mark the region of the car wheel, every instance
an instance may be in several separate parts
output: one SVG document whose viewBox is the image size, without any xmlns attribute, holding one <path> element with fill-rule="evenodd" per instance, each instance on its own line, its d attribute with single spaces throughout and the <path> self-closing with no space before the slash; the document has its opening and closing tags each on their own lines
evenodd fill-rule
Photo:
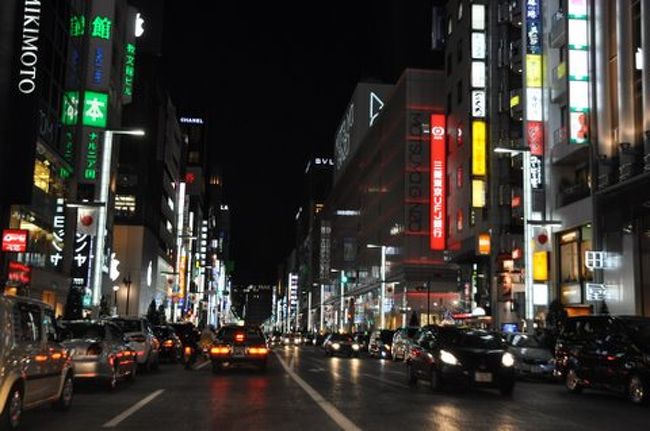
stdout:
<svg viewBox="0 0 650 431">
<path fill-rule="evenodd" d="M 438 371 L 434 368 L 431 369 L 430 378 L 431 389 L 433 392 L 437 392 L 441 390 L 442 384 Z"/>
<path fill-rule="evenodd" d="M 221 370 L 221 366 L 220 364 L 216 362 L 212 362 L 212 370 L 213 374 L 219 374 L 219 373 Z"/>
<path fill-rule="evenodd" d="M 578 375 L 574 369 L 569 369 L 566 376 L 565 385 L 569 392 L 577 394 L 581 392 L 583 388 L 580 384 Z"/>
<path fill-rule="evenodd" d="M 417 383 L 417 377 L 413 368 L 411 364 L 407 364 L 407 384 L 411 386 L 415 386 Z"/>
<path fill-rule="evenodd" d="M 20 424 L 23 409 L 22 398 L 22 392 L 18 386 L 14 386 L 11 390 L 7 399 L 4 410 L 0 417 L 0 428 L 5 428 L 9 430 L 13 430 L 18 428 Z"/>
<path fill-rule="evenodd" d="M 74 387 L 72 374 L 68 373 L 65 378 L 61 392 L 61 393 L 57 401 L 55 402 L 54 407 L 58 410 L 62 411 L 66 411 L 70 409 L 72 402 L 74 394 Z"/>
<path fill-rule="evenodd" d="M 638 375 L 632 375 L 628 382 L 627 391 L 627 396 L 629 400 L 635 404 L 640 405 L 647 404 L 649 398 L 647 385 L 642 378 Z"/>
</svg>

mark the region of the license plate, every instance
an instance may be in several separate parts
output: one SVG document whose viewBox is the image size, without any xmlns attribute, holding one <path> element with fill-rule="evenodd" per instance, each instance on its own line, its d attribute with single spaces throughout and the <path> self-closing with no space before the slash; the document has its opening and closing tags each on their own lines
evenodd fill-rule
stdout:
<svg viewBox="0 0 650 431">
<path fill-rule="evenodd" d="M 492 374 L 488 372 L 475 372 L 475 381 L 481 383 L 487 383 L 492 382 Z"/>
<path fill-rule="evenodd" d="M 233 351 L 233 356 L 238 357 L 242 357 L 245 355 L 245 351 L 243 347 L 235 347 Z"/>
</svg>

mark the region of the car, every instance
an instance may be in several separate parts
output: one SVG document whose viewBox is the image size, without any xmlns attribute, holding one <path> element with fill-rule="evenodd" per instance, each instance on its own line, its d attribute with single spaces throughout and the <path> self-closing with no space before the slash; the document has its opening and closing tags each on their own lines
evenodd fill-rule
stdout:
<svg viewBox="0 0 650 431">
<path fill-rule="evenodd" d="M 283 345 L 286 346 L 298 346 L 302 344 L 303 342 L 302 335 L 298 333 L 286 333 L 288 334 L 284 334 L 282 339 L 283 341 Z"/>
<path fill-rule="evenodd" d="M 344 334 L 334 333 L 327 337 L 323 343 L 322 347 L 324 351 L 325 355 L 333 356 L 337 355 L 345 355 L 349 357 L 359 357 L 360 346 L 357 342 L 356 343 L 350 334 Z"/>
<path fill-rule="evenodd" d="M 568 319 L 558 337 L 555 349 L 555 375 L 563 379 L 569 392 L 578 393 L 587 388 L 603 389 L 617 392 L 624 395 L 634 404 L 647 404 L 650 400 L 650 318 L 631 316 L 620 316 L 599 315 L 574 317 Z"/>
<path fill-rule="evenodd" d="M 510 340 L 508 350 L 515 357 L 515 372 L 518 377 L 524 377 L 552 379 L 555 366 L 555 359 L 553 354 L 547 343 L 544 334 L 533 334 L 515 333 Z"/>
<path fill-rule="evenodd" d="M 414 342 L 415 335 L 418 333 L 419 327 L 410 326 L 408 327 L 401 327 L 396 330 L 394 334 L 391 346 L 391 353 L 393 361 L 402 360 L 406 360 L 409 351 Z"/>
<path fill-rule="evenodd" d="M 370 356 L 372 357 L 384 359 L 391 356 L 391 347 L 394 334 L 394 331 L 390 330 L 375 330 L 371 335 L 368 346 L 368 351 Z"/>
<path fill-rule="evenodd" d="M 52 308 L 46 304 L 32 299 L 14 296 L 0 296 L 0 325 L 2 332 L 0 339 L 0 421 L 0 429 L 15 429 L 19 427 L 24 411 L 49 403 L 59 410 L 68 410 L 72 404 L 74 389 L 73 379 L 74 373 L 72 361 L 65 348 L 60 342 L 60 333 L 57 327 Z"/>
<path fill-rule="evenodd" d="M 168 325 L 157 325 L 152 328 L 154 333 L 160 344 L 160 348 L 159 355 L 160 359 L 165 359 L 173 363 L 177 363 L 182 359 L 183 351 L 183 343 L 172 326 Z"/>
<path fill-rule="evenodd" d="M 412 385 L 422 379 L 429 381 L 433 392 L 454 386 L 463 389 L 474 387 L 496 388 L 505 396 L 512 395 L 515 385 L 514 356 L 507 351 L 507 346 L 499 334 L 483 330 L 450 326 L 430 327 L 412 348 L 407 357 L 407 382 Z"/>
<path fill-rule="evenodd" d="M 367 351 L 368 349 L 369 339 L 369 335 L 365 332 L 357 332 L 353 334 L 353 338 L 356 343 L 360 345 L 360 351 Z"/>
<path fill-rule="evenodd" d="M 267 339 L 267 344 L 269 348 L 278 347 L 284 346 L 283 345 L 283 337 L 281 333 L 276 333 L 271 334 Z"/>
<path fill-rule="evenodd" d="M 110 390 L 115 389 L 120 379 L 131 380 L 135 378 L 137 369 L 136 358 L 136 352 L 127 342 L 120 328 L 112 322 L 88 320 L 60 321 L 62 345 L 69 351 L 72 358 L 75 380 L 97 380 L 104 381 Z"/>
<path fill-rule="evenodd" d="M 159 365 L 159 352 L 160 344 L 153 332 L 151 326 L 146 318 L 130 317 L 116 317 L 109 320 L 115 323 L 122 330 L 132 347 L 136 350 L 137 356 L 137 364 L 144 367 L 148 371 L 157 370 Z"/>
<path fill-rule="evenodd" d="M 219 329 L 216 335 L 216 340 L 214 344 L 210 349 L 210 357 L 212 365 L 212 372 L 218 373 L 225 368 L 227 368 L 237 365 L 247 364 L 257 366 L 261 371 L 265 371 L 267 366 L 269 350 L 264 336 L 262 332 L 258 327 L 252 326 L 246 326 L 228 325 Z"/>
</svg>

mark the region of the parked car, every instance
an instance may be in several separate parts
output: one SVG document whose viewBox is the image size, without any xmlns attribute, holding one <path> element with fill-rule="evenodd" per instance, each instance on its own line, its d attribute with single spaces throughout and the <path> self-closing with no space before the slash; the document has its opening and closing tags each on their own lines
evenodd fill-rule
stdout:
<svg viewBox="0 0 650 431">
<path fill-rule="evenodd" d="M 513 354 L 515 361 L 515 372 L 518 377 L 552 378 L 555 365 L 555 359 L 544 338 L 544 335 L 536 335 L 517 333 L 512 336 L 509 344 L 508 351 Z"/>
<path fill-rule="evenodd" d="M 130 317 L 118 317 L 109 319 L 119 326 L 131 345 L 136 350 L 137 356 L 137 364 L 144 367 L 147 371 L 158 369 L 159 363 L 159 353 L 160 343 L 154 334 L 150 324 L 146 318 Z"/>
<path fill-rule="evenodd" d="M 555 351 L 556 367 L 556 374 L 564 379 L 567 389 L 573 393 L 578 393 L 587 388 L 596 388 L 614 391 L 626 395 L 629 400 L 636 404 L 646 404 L 650 399 L 650 318 L 600 315 L 569 318 L 558 338 Z"/>
<path fill-rule="evenodd" d="M 172 326 L 168 325 L 158 325 L 153 327 L 153 331 L 160 344 L 160 350 L 159 355 L 160 359 L 165 359 L 173 363 L 177 363 L 182 359 L 183 351 L 183 343 Z"/>
<path fill-rule="evenodd" d="M 266 370 L 269 350 L 266 344 L 265 338 L 259 327 L 249 326 L 243 326 L 229 325 L 218 329 L 216 342 L 210 350 L 210 356 L 212 363 L 212 369 L 215 374 L 224 369 L 235 365 L 248 364 L 255 365 L 262 371 Z"/>
<path fill-rule="evenodd" d="M 137 368 L 136 359 L 136 352 L 127 342 L 120 328 L 112 322 L 104 321 L 78 320 L 80 321 L 64 321 L 60 322 L 63 346 L 68 349 L 73 361 L 74 375 L 75 380 L 85 380 L 90 379 L 104 381 L 109 389 L 114 389 L 120 379 L 134 380 Z"/>
<path fill-rule="evenodd" d="M 408 353 L 413 345 L 415 336 L 420 328 L 418 327 L 400 327 L 394 333 L 391 350 L 392 360 L 406 360 Z"/>
<path fill-rule="evenodd" d="M 371 334 L 368 346 L 368 351 L 371 357 L 384 358 L 391 357 L 391 347 L 394 334 L 394 331 L 390 330 L 376 330 Z"/>
<path fill-rule="evenodd" d="M 454 386 L 461 388 L 476 387 L 498 388 L 502 395 L 511 395 L 515 387 L 514 356 L 506 350 L 507 346 L 500 335 L 482 330 L 449 326 L 433 327 L 424 333 L 412 348 L 407 358 L 407 379 L 410 384 L 415 384 L 419 379 L 429 380 L 432 390 L 437 391 L 443 388 Z"/>
<path fill-rule="evenodd" d="M 327 337 L 323 343 L 322 347 L 326 355 L 332 356 L 339 355 L 345 355 L 349 357 L 358 357 L 359 355 L 360 345 L 348 334 L 344 334 L 334 333 Z"/>
<path fill-rule="evenodd" d="M 0 429 L 16 429 L 20 424 L 23 411 L 48 403 L 61 410 L 69 410 L 73 397 L 73 371 L 72 360 L 60 342 L 60 335 L 55 322 L 53 310 L 47 305 L 41 302 L 26 298 L 11 296 L 0 296 L 0 326 L 2 330 L 0 340 L 0 422 Z"/>
</svg>

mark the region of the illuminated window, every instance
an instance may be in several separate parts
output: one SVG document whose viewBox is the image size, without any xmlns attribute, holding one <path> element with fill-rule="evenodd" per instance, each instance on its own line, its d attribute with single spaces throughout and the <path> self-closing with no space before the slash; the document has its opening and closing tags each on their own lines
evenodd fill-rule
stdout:
<svg viewBox="0 0 650 431">
<path fill-rule="evenodd" d="M 170 210 L 174 211 L 174 201 L 169 196 L 167 199 L 167 204 L 170 209 Z"/>
<path fill-rule="evenodd" d="M 136 209 L 136 197 L 133 195 L 123 195 L 117 194 L 115 197 L 115 210 L 123 216 L 129 216 L 135 213 Z"/>
<path fill-rule="evenodd" d="M 166 222 L 166 230 L 170 233 L 172 233 L 173 227 L 170 221 L 168 219 Z"/>
<path fill-rule="evenodd" d="M 51 172 L 48 163 L 37 159 L 35 162 L 34 171 L 34 178 L 33 176 L 34 186 L 47 193 L 49 192 L 50 182 L 50 178 Z"/>
<path fill-rule="evenodd" d="M 216 176 L 212 176 L 211 178 L 210 176 L 210 182 L 209 180 L 210 185 L 219 185 L 221 184 L 221 180 L 220 177 Z"/>
<path fill-rule="evenodd" d="M 458 11 L 458 16 L 457 18 L 459 22 L 462 19 L 463 15 L 463 2 L 462 0 L 459 2 Z"/>
<path fill-rule="evenodd" d="M 456 219 L 456 223 L 457 231 L 459 232 L 463 230 L 463 224 L 464 220 L 462 208 L 457 211 Z"/>
<path fill-rule="evenodd" d="M 448 30 L 448 35 L 450 35 L 452 34 L 453 26 L 453 19 L 450 17 L 449 16 L 448 23 L 448 27 L 447 32 Z"/>
</svg>

